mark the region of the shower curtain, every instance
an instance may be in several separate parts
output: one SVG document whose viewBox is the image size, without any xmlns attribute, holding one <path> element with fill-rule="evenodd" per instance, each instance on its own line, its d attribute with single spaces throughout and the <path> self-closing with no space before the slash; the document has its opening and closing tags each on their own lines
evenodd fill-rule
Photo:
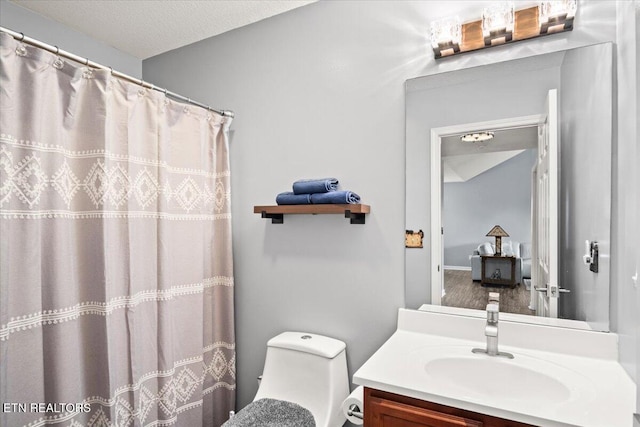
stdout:
<svg viewBox="0 0 640 427">
<path fill-rule="evenodd" d="M 0 33 L 0 393 L 0 425 L 5 426 L 219 426 L 235 404 L 235 352 L 228 143 L 230 119 L 193 106 L 170 101 L 164 94 L 113 77 L 110 72 L 77 66 L 39 48 L 29 46 Z"/>
</svg>

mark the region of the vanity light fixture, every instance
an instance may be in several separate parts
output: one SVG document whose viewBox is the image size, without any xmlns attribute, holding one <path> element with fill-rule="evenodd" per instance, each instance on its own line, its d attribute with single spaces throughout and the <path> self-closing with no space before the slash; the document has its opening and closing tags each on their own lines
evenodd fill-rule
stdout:
<svg viewBox="0 0 640 427">
<path fill-rule="evenodd" d="M 482 13 L 482 19 L 461 24 L 457 17 L 443 19 L 431 23 L 431 45 L 436 59 L 442 58 L 486 48 L 572 30 L 574 19 L 577 9 L 577 0 L 540 1 L 537 6 L 532 6 L 519 10 L 514 10 L 514 2 L 503 2 L 484 9 Z"/>
<path fill-rule="evenodd" d="M 504 2 L 495 4 L 483 10 L 482 17 L 482 30 L 485 46 L 490 46 L 499 44 L 503 44 L 512 40 L 515 20 L 515 12 L 513 2 Z"/>
<path fill-rule="evenodd" d="M 481 132 L 476 132 L 465 134 L 460 137 L 461 141 L 466 142 L 481 142 L 489 140 L 493 138 L 494 138 L 494 132 L 490 132 L 485 131 Z"/>
<path fill-rule="evenodd" d="M 462 39 L 462 27 L 459 17 L 455 17 L 442 19 L 431 23 L 431 44 L 437 59 L 438 58 L 444 55 L 442 54 L 448 55 L 460 52 L 460 46 Z"/>
<path fill-rule="evenodd" d="M 577 0 L 561 0 L 557 1 L 544 1 L 539 4 L 539 16 L 540 34 L 545 34 L 568 30 L 572 29 L 574 19 L 577 8 Z"/>
</svg>

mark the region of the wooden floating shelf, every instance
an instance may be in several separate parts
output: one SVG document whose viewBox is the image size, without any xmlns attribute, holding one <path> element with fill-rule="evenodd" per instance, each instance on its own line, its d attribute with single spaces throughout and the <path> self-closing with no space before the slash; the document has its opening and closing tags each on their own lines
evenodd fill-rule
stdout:
<svg viewBox="0 0 640 427">
<path fill-rule="evenodd" d="M 351 224 L 365 224 L 365 214 L 370 213 L 370 206 L 362 204 L 320 204 L 312 205 L 282 205 L 260 206 L 254 206 L 254 213 L 261 214 L 263 218 L 267 218 L 271 219 L 273 224 L 282 224 L 284 221 L 284 215 L 297 214 L 344 214 L 345 218 L 349 218 Z"/>
</svg>

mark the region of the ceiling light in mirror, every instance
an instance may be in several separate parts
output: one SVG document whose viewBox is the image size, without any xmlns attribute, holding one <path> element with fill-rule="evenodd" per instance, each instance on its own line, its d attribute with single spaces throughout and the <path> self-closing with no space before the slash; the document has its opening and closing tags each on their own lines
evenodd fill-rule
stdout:
<svg viewBox="0 0 640 427">
<path fill-rule="evenodd" d="M 431 44 L 437 58 L 459 52 L 462 39 L 462 27 L 459 17 L 455 17 L 447 18 L 432 22 L 431 25 Z"/>
<path fill-rule="evenodd" d="M 487 141 L 493 138 L 494 138 L 494 132 L 473 132 L 475 133 L 471 133 L 465 134 L 460 137 L 461 141 L 466 142 L 480 142 Z"/>
</svg>

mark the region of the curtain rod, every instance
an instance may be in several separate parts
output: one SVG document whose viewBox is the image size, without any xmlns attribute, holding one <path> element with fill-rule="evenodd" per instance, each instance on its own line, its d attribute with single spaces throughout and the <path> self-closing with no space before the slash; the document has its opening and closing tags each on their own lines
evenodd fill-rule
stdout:
<svg viewBox="0 0 640 427">
<path fill-rule="evenodd" d="M 57 55 L 91 67 L 100 69 L 109 70 L 114 76 L 153 90 L 161 92 L 171 97 L 203 108 L 214 112 L 224 116 L 233 118 L 235 115 L 233 111 L 225 110 L 216 110 L 204 104 L 195 101 L 191 99 L 178 94 L 156 86 L 152 84 L 120 72 L 114 70 L 110 67 L 102 65 L 76 55 L 35 39 L 26 36 L 22 33 L 16 32 L 7 28 L 0 26 L 0 31 L 9 34 L 17 40 L 43 49 Z"/>
</svg>

